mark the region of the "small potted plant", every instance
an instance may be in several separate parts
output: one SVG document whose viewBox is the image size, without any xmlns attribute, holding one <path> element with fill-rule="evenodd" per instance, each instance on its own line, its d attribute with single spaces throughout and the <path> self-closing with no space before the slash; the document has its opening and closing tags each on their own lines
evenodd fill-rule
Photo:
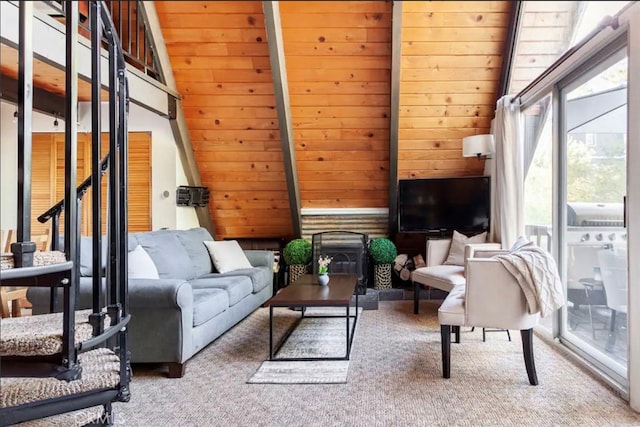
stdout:
<svg viewBox="0 0 640 427">
<path fill-rule="evenodd" d="M 329 274 L 328 267 L 332 260 L 332 258 L 328 256 L 323 256 L 321 255 L 318 259 L 318 283 L 323 286 L 327 285 L 329 281 Z"/>
<path fill-rule="evenodd" d="M 397 256 L 397 249 L 394 243 L 390 240 L 386 238 L 375 238 L 369 242 L 369 253 L 374 263 L 374 289 L 391 289 L 391 272 L 392 264 Z"/>
<path fill-rule="evenodd" d="M 307 271 L 307 265 L 310 263 L 312 254 L 312 246 L 310 242 L 304 239 L 301 238 L 295 239 L 288 242 L 283 251 L 283 256 L 285 261 L 289 267 L 290 283 L 293 283 Z"/>
</svg>

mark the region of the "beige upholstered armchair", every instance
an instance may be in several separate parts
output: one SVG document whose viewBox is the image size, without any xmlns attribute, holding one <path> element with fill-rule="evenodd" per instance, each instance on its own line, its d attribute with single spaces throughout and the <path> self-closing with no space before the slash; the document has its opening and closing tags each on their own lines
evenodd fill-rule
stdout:
<svg viewBox="0 0 640 427">
<path fill-rule="evenodd" d="M 464 260 L 472 256 L 476 250 L 499 250 L 502 246 L 498 243 L 468 243 L 463 245 L 463 256 L 459 257 L 455 264 L 445 263 L 451 261 L 450 254 L 453 239 L 429 239 L 426 243 L 426 253 L 425 267 L 418 268 L 411 273 L 411 280 L 413 284 L 414 292 L 414 313 L 418 315 L 419 309 L 419 302 L 420 290 L 434 288 L 447 292 L 449 292 L 458 286 L 465 284 L 465 273 Z"/>
<path fill-rule="evenodd" d="M 520 330 L 522 339 L 525 364 L 530 384 L 537 385 L 538 381 L 534 363 L 533 344 L 533 327 L 539 322 L 539 314 L 529 314 L 527 303 L 521 287 L 514 277 L 497 258 L 487 258 L 495 255 L 497 251 L 476 251 L 474 257 L 466 259 L 466 283 L 454 287 L 439 308 L 438 316 L 441 327 L 443 377 L 450 378 L 450 351 L 452 326 L 455 330 L 462 326 Z"/>
</svg>

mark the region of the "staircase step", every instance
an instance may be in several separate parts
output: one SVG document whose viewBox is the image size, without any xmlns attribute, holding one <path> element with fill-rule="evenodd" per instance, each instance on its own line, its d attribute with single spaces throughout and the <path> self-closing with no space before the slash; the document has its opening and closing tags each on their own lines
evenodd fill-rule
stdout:
<svg viewBox="0 0 640 427">
<path fill-rule="evenodd" d="M 119 385 L 120 377 L 120 365 L 119 358 L 110 349 L 100 348 L 79 355 L 79 361 L 82 368 L 82 375 L 81 379 L 67 382 L 53 378 L 46 378 L 6 377 L 2 378 L 2 386 L 0 392 L 0 408 L 7 408 L 44 400 L 58 398 L 93 391 L 108 389 L 114 389 Z"/>
<path fill-rule="evenodd" d="M 97 425 L 94 420 L 99 420 L 103 417 L 104 409 L 102 406 L 95 406 L 93 407 L 67 413 L 29 421 L 24 422 L 19 424 L 19 427 L 65 427 L 74 426 Z M 113 414 L 112 417 L 116 418 Z"/>
<path fill-rule="evenodd" d="M 33 261 L 33 266 L 42 266 L 62 263 L 66 262 L 66 258 L 64 252 L 60 251 L 37 251 L 33 253 L 34 260 Z M 0 255 L 0 270 L 10 269 L 14 268 L 14 259 L 12 253 L 4 253 Z"/>
<path fill-rule="evenodd" d="M 62 352 L 63 313 L 50 313 L 52 314 L 35 315 L 0 319 L 0 357 L 11 356 L 48 356 L 57 354 Z M 92 337 L 93 329 L 88 320 L 92 310 L 81 310 L 75 312 L 75 341 L 76 345 Z M 110 317 L 106 315 L 104 321 L 105 329 L 110 323 Z"/>
</svg>

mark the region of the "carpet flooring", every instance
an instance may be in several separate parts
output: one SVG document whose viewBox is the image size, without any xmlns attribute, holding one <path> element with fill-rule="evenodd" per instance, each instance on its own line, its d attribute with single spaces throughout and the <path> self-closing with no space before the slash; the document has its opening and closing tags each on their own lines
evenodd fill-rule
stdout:
<svg viewBox="0 0 640 427">
<path fill-rule="evenodd" d="M 505 334 L 489 334 L 483 343 L 481 329 L 463 328 L 461 344 L 452 344 L 452 377 L 446 380 L 441 377 L 440 339 L 437 318 L 438 301 L 421 301 L 420 315 L 413 315 L 411 301 L 381 301 L 378 310 L 365 310 L 359 320 L 349 370 L 349 381 L 345 384 L 246 384 L 248 380 L 268 355 L 268 309 L 261 308 L 206 348 L 189 361 L 185 376 L 180 379 L 164 378 L 162 368 L 134 365 L 131 402 L 114 404 L 115 425 L 135 426 L 509 426 L 640 426 L 640 415 L 629 408 L 627 403 L 607 387 L 536 337 L 534 347 L 540 385 L 535 387 L 528 384 L 521 348 L 520 334 L 514 332 L 510 343 Z M 286 327 L 299 313 L 291 312 L 278 317 L 279 327 Z"/>
</svg>

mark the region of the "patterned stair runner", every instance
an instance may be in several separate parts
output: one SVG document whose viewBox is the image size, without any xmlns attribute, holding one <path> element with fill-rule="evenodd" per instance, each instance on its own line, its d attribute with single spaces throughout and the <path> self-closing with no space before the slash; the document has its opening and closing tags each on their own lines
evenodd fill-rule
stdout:
<svg viewBox="0 0 640 427">
<path fill-rule="evenodd" d="M 56 264 L 66 262 L 66 258 L 64 252 L 60 251 L 47 251 L 45 252 L 37 251 L 33 253 L 34 260 L 32 266 L 40 266 Z M 4 253 L 0 255 L 0 270 L 2 270 L 14 268 L 14 261 L 13 254 L 9 253 Z"/>
<path fill-rule="evenodd" d="M 53 378 L 16 378 L 8 377 L 2 378 L 2 386 L 0 392 L 0 408 L 12 407 L 43 400 L 63 397 L 97 390 L 114 389 L 118 386 L 120 378 L 120 364 L 119 359 L 110 349 L 100 348 L 82 354 L 78 357 L 82 367 L 82 378 L 74 381 L 63 381 Z"/>
<path fill-rule="evenodd" d="M 52 314 L 36 315 L 12 318 L 5 318 L 0 321 L 0 357 L 9 356 L 47 356 L 62 352 L 63 313 L 53 313 Z M 87 322 L 92 310 L 83 310 L 75 312 L 75 340 L 76 344 L 87 340 L 92 337 L 92 326 Z M 104 318 L 104 328 L 110 326 L 110 319 L 108 315 Z"/>
<path fill-rule="evenodd" d="M 74 426 L 97 425 L 96 420 L 101 420 L 104 409 L 101 405 L 81 410 L 29 421 L 24 422 L 19 424 L 19 427 L 67 427 Z M 112 418 L 116 418 L 116 415 L 112 414 Z"/>
</svg>

